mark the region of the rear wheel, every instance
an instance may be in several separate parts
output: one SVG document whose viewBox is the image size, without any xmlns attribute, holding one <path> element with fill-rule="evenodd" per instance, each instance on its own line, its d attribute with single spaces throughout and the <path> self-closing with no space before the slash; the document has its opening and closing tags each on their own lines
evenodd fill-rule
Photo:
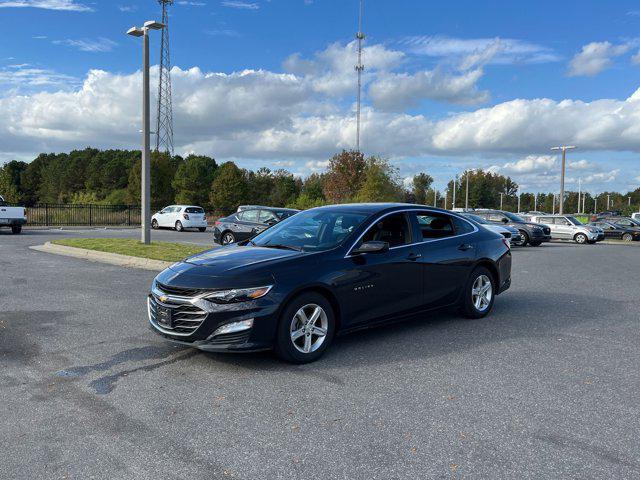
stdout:
<svg viewBox="0 0 640 480">
<path fill-rule="evenodd" d="M 18 225 L 16 226 L 12 226 L 11 228 L 12 234 L 20 234 L 22 230 L 22 226 Z"/>
<path fill-rule="evenodd" d="M 633 238 L 632 234 L 628 233 L 626 233 L 622 236 L 622 240 L 628 242 L 632 241 L 633 239 Z"/>
<path fill-rule="evenodd" d="M 179 232 L 183 231 L 184 229 L 183 225 L 182 225 L 181 221 L 177 221 L 175 224 L 175 230 Z"/>
<path fill-rule="evenodd" d="M 588 240 L 587 236 L 583 233 L 579 233 L 575 235 L 574 239 L 576 243 L 581 244 L 585 244 Z"/>
<path fill-rule="evenodd" d="M 333 310 L 328 300 L 323 296 L 314 292 L 308 292 L 293 299 L 284 310 L 280 318 L 277 335 L 276 352 L 280 358 L 288 362 L 300 364 L 315 361 L 322 355 L 333 339 L 335 327 L 335 319 Z"/>
<path fill-rule="evenodd" d="M 463 315 L 468 318 L 481 318 L 487 316 L 492 309 L 495 297 L 496 288 L 495 284 L 496 282 L 492 274 L 487 268 L 480 266 L 475 269 L 469 277 L 464 288 L 463 296 L 461 304 L 461 310 Z"/>
<path fill-rule="evenodd" d="M 223 234 L 221 240 L 221 244 L 224 245 L 235 243 L 235 237 L 233 233 L 228 231 Z"/>
<path fill-rule="evenodd" d="M 205 232 L 206 231 L 206 227 L 200 227 L 197 229 L 201 232 Z"/>
<path fill-rule="evenodd" d="M 540 241 L 533 241 L 535 242 L 530 242 L 530 245 L 534 247 L 537 247 L 541 245 L 543 243 Z"/>
</svg>

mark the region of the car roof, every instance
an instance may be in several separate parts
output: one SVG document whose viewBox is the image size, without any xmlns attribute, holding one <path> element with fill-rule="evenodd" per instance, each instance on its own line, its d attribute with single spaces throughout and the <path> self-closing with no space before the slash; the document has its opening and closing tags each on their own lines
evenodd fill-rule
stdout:
<svg viewBox="0 0 640 480">
<path fill-rule="evenodd" d="M 397 210 L 420 210 L 429 209 L 427 210 L 451 214 L 460 214 L 457 212 L 453 212 L 440 208 L 423 205 L 403 203 L 385 202 L 379 203 L 351 203 L 328 205 L 314 208 L 313 210 L 318 210 L 329 209 L 341 211 L 355 212 L 373 214 Z"/>
</svg>

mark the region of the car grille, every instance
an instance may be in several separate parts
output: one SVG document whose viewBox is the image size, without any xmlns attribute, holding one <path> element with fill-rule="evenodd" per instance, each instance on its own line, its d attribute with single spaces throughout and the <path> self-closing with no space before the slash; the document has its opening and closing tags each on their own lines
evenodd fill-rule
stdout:
<svg viewBox="0 0 640 480">
<path fill-rule="evenodd" d="M 156 288 L 166 294 L 171 295 L 186 297 L 193 297 L 205 292 L 205 290 L 201 289 L 186 288 L 180 287 L 172 287 L 156 282 Z"/>
<path fill-rule="evenodd" d="M 170 334 L 185 336 L 192 334 L 204 321 L 209 313 L 192 304 L 188 303 L 173 303 L 169 300 L 165 303 L 159 302 L 154 295 L 149 295 L 149 314 L 151 322 L 160 330 Z M 161 325 L 157 320 L 157 307 L 160 306 L 172 309 L 172 325 Z"/>
</svg>

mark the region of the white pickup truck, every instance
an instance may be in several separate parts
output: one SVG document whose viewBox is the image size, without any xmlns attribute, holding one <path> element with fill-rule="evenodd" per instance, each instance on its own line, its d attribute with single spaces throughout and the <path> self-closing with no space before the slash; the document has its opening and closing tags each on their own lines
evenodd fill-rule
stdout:
<svg viewBox="0 0 640 480">
<path fill-rule="evenodd" d="M 22 227 L 27 222 L 24 207 L 12 207 L 7 204 L 2 196 L 0 196 L 0 227 L 10 227 L 13 234 L 20 234 Z"/>
</svg>

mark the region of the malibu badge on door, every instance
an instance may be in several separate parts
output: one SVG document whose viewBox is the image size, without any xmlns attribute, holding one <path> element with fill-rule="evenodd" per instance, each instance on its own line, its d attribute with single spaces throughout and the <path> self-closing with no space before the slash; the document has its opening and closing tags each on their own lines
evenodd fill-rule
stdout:
<svg viewBox="0 0 640 480">
<path fill-rule="evenodd" d="M 164 307 L 158 305 L 156 310 L 157 316 L 156 321 L 157 319 L 158 324 L 164 327 L 168 328 L 172 328 L 172 309 Z"/>
</svg>

